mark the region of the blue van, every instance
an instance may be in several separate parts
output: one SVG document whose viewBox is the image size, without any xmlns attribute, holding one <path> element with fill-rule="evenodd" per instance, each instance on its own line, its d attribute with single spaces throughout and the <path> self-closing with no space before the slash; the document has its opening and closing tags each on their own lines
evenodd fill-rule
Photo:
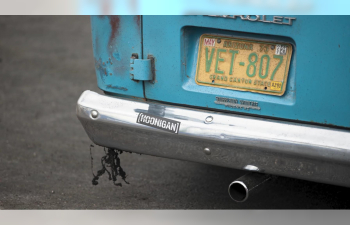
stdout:
<svg viewBox="0 0 350 225">
<path fill-rule="evenodd" d="M 267 174 L 279 175 L 301 179 L 350 187 L 350 58 L 347 53 L 350 48 L 350 16 L 274 16 L 256 15 L 202 16 L 91 16 L 92 39 L 98 88 L 104 91 L 104 95 L 86 90 L 80 97 L 77 104 L 77 115 L 90 139 L 97 145 L 133 152 L 169 158 L 192 161 Z"/>
</svg>

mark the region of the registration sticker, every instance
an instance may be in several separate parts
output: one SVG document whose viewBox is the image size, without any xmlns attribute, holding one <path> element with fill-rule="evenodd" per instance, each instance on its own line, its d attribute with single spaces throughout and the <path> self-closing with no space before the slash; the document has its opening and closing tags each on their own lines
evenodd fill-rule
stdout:
<svg viewBox="0 0 350 225">
<path fill-rule="evenodd" d="M 271 82 L 271 90 L 273 90 L 280 91 L 282 87 L 282 82 Z"/>
<path fill-rule="evenodd" d="M 209 38 L 204 38 L 204 43 L 203 41 L 205 47 L 206 46 L 210 46 L 214 47 L 215 45 L 215 39 Z"/>
<path fill-rule="evenodd" d="M 276 48 L 275 55 L 286 55 L 287 51 L 287 46 L 283 45 L 276 45 Z"/>
</svg>

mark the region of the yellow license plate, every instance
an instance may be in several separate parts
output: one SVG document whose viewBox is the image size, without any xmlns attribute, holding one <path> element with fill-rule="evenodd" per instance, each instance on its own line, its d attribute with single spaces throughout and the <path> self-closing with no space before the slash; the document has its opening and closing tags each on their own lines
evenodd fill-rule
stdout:
<svg viewBox="0 0 350 225">
<path fill-rule="evenodd" d="M 243 91 L 247 91 L 280 96 L 284 94 L 286 87 L 288 74 L 292 52 L 292 45 L 288 43 L 270 42 L 235 38 L 220 36 L 216 36 L 204 34 L 200 39 L 197 64 L 196 81 L 197 85 L 203 85 Z"/>
</svg>

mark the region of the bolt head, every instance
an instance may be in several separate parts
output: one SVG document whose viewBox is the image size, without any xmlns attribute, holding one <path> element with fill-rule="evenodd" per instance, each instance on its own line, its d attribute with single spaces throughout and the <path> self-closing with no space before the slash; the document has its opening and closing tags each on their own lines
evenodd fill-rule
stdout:
<svg viewBox="0 0 350 225">
<path fill-rule="evenodd" d="M 92 110 L 91 112 L 91 116 L 94 118 L 97 118 L 98 116 L 98 112 L 96 110 Z"/>
<path fill-rule="evenodd" d="M 211 153 L 210 149 L 208 148 L 204 148 L 204 150 L 203 150 L 206 155 L 210 155 Z"/>
<path fill-rule="evenodd" d="M 221 39 L 217 39 L 217 43 L 221 43 Z"/>
<path fill-rule="evenodd" d="M 206 116 L 205 122 L 207 123 L 211 123 L 213 121 L 213 117 L 212 116 L 208 116 L 207 118 Z"/>
<path fill-rule="evenodd" d="M 272 44 L 270 48 L 272 49 L 270 50 L 272 50 L 276 49 L 275 48 L 274 44 L 273 46 Z"/>
</svg>

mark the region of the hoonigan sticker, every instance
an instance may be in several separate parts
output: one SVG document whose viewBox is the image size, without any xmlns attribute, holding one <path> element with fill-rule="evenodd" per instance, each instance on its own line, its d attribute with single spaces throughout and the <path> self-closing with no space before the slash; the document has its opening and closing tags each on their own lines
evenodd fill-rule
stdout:
<svg viewBox="0 0 350 225">
<path fill-rule="evenodd" d="M 163 130 L 169 132 L 173 133 L 178 134 L 181 122 L 180 124 L 180 122 L 169 119 L 156 116 L 146 113 L 139 113 L 138 117 L 136 122 L 140 124 Z"/>
</svg>

